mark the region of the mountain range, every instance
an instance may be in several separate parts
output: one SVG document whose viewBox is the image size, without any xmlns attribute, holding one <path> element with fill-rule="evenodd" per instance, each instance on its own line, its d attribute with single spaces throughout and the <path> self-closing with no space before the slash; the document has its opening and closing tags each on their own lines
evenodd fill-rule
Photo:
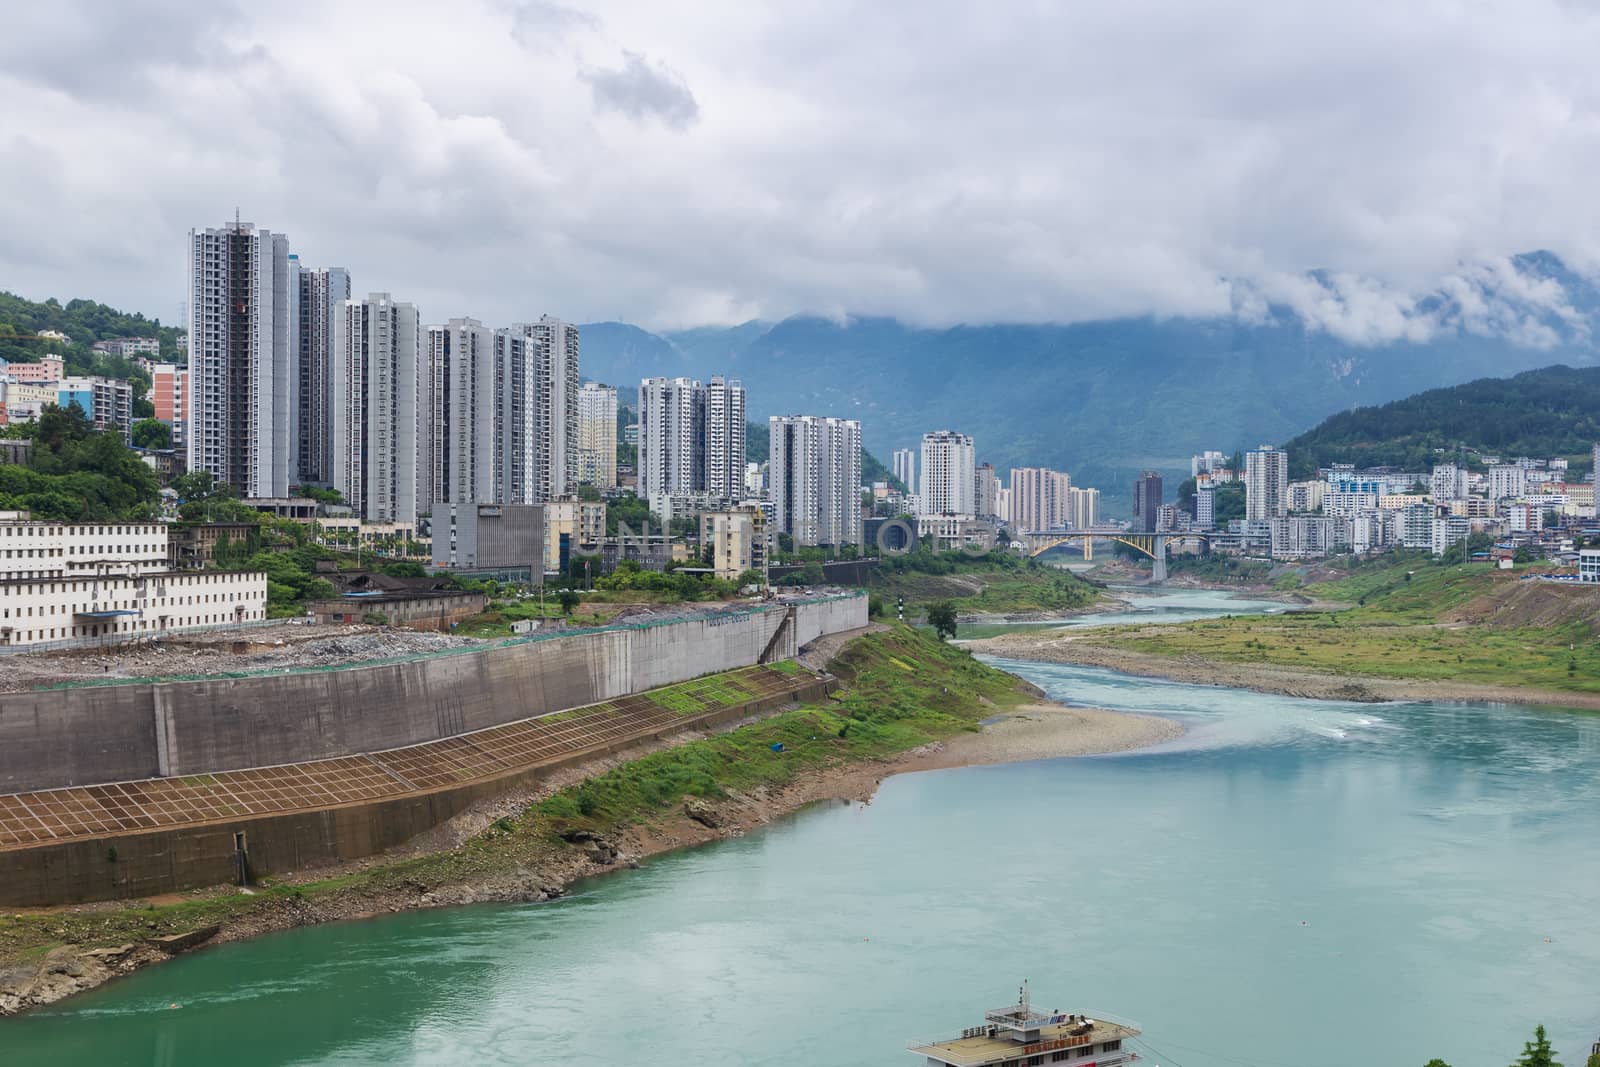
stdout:
<svg viewBox="0 0 1600 1067">
<path fill-rule="evenodd" d="M 1109 506 L 1128 499 L 1132 480 L 1142 468 L 1185 477 L 1192 452 L 1282 443 L 1339 411 L 1382 403 L 1435 387 L 1561 363 L 1576 367 L 1600 364 L 1600 289 L 1551 253 L 1537 251 L 1452 276 L 1422 298 L 1403 301 L 1350 277 L 1313 272 L 1273 298 L 1247 291 L 1229 315 L 1210 317 L 1142 317 L 1057 325 L 983 325 L 925 328 L 876 317 L 808 317 L 656 334 L 616 321 L 582 326 L 584 374 L 622 388 L 624 403 L 641 376 L 731 376 L 744 381 L 751 417 L 793 412 L 860 418 L 866 447 L 885 459 L 893 449 L 914 447 L 927 429 L 952 428 L 975 436 L 979 458 L 997 466 L 1046 465 L 1071 472 L 1075 484 L 1100 486 Z"/>
</svg>

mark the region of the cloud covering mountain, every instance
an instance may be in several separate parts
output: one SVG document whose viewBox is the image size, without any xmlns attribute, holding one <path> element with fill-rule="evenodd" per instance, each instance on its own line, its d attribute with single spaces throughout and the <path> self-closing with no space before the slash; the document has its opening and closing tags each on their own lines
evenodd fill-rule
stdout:
<svg viewBox="0 0 1600 1067">
<path fill-rule="evenodd" d="M 1046 464 L 1070 471 L 1078 484 L 1098 485 L 1116 508 L 1137 471 L 1148 466 L 1184 476 L 1193 451 L 1283 442 L 1337 411 L 1393 400 L 1425 389 L 1559 363 L 1595 366 L 1600 291 L 1550 253 L 1533 253 L 1453 275 L 1428 296 L 1403 302 L 1370 283 L 1321 273 L 1294 280 L 1280 304 L 1258 289 L 1234 312 L 1210 316 L 1146 316 L 1062 325 L 1000 325 L 929 328 L 873 317 L 795 317 L 781 322 L 657 335 L 620 323 L 591 324 L 583 332 L 585 373 L 631 390 L 645 374 L 732 375 L 744 380 L 754 414 L 805 413 L 859 417 L 868 447 L 880 456 L 915 444 L 922 431 L 950 427 L 974 434 L 980 457 L 1000 466 Z"/>
<path fill-rule="evenodd" d="M 1499 299 L 1527 280 L 1500 253 L 1542 246 L 1582 271 L 1598 261 L 1600 208 L 1588 177 L 1600 169 L 1600 13 L 1565 0 L 1430 0 L 1414 4 L 1236 0 L 1010 5 L 833 0 L 807 5 L 721 0 L 692 5 L 495 0 L 277 3 L 57 0 L 12 11 L 0 43 L 0 228 L 0 284 L 35 297 L 88 294 L 172 319 L 185 286 L 184 233 L 235 214 L 287 233 L 306 263 L 349 265 L 358 287 L 416 300 L 431 321 L 462 314 L 506 322 L 549 311 L 577 321 L 624 318 L 660 329 L 805 315 L 889 317 L 928 328 L 967 323 L 1073 323 L 1141 316 L 1264 318 L 1285 307 L 1339 342 L 1366 346 L 1470 334 L 1555 346 L 1572 326 L 1549 287 Z"/>
</svg>

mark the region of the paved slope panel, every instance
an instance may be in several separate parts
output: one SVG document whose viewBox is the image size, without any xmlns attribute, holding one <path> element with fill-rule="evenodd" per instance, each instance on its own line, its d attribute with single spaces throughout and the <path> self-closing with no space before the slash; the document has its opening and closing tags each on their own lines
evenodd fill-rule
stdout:
<svg viewBox="0 0 1600 1067">
<path fill-rule="evenodd" d="M 0 851 L 82 839 L 231 821 L 250 817 L 334 808 L 349 804 L 419 794 L 534 767 L 675 728 L 683 720 L 755 700 L 791 694 L 815 679 L 785 668 L 757 666 L 581 708 L 388 751 L 265 768 L 0 795 Z"/>
</svg>

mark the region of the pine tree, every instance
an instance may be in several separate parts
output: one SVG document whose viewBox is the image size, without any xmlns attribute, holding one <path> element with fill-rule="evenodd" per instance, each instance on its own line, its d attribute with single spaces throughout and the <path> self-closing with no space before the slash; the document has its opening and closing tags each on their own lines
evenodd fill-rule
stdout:
<svg viewBox="0 0 1600 1067">
<path fill-rule="evenodd" d="M 1547 1038 L 1545 1029 L 1542 1024 L 1536 1027 L 1533 1041 L 1525 1043 L 1524 1052 L 1512 1067 L 1563 1067 L 1560 1063 L 1554 1059 L 1552 1048 Z"/>
<path fill-rule="evenodd" d="M 1446 1062 L 1438 1058 L 1433 1058 L 1424 1067 L 1451 1067 Z"/>
</svg>

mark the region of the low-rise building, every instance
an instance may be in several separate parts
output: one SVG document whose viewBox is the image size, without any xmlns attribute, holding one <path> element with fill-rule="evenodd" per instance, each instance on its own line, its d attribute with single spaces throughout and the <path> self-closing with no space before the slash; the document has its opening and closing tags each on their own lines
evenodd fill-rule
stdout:
<svg viewBox="0 0 1600 1067">
<path fill-rule="evenodd" d="M 32 454 L 33 443 L 31 439 L 22 438 L 20 439 L 0 439 L 0 465 L 7 464 L 25 466 L 29 464 Z"/>
<path fill-rule="evenodd" d="M 771 557 L 772 531 L 760 509 L 752 508 L 728 511 L 703 513 L 701 517 L 700 542 L 703 552 L 710 551 L 710 563 L 717 578 L 733 579 L 749 571 L 762 571 Z"/>
<path fill-rule="evenodd" d="M 150 337 L 128 337 L 109 339 L 96 342 L 92 345 L 93 350 L 111 355 L 132 358 L 143 356 L 160 356 L 160 342 L 158 338 Z"/>
<path fill-rule="evenodd" d="M 545 547 L 543 506 L 535 505 L 434 503 L 432 514 L 432 560 L 436 568 L 454 571 L 514 575 L 537 584 L 542 582 Z"/>
<path fill-rule="evenodd" d="M 6 368 L 6 374 L 13 382 L 27 382 L 32 383 L 57 382 L 65 376 L 65 367 L 64 358 L 57 356 L 44 356 L 35 363 L 10 361 Z"/>
<path fill-rule="evenodd" d="M 939 551 L 962 549 L 991 550 L 996 543 L 997 525 L 991 520 L 979 519 L 969 515 L 926 514 L 916 516 L 918 538 L 932 537 L 935 543 L 934 550 Z"/>
<path fill-rule="evenodd" d="M 170 567 L 167 528 L 160 523 L 62 523 L 37 521 L 20 512 L 0 512 L 0 647 L 28 647 L 136 639 L 185 630 L 223 628 L 266 618 L 266 575 L 260 572 L 175 570 Z"/>
<path fill-rule="evenodd" d="M 130 438 L 132 423 L 132 387 L 129 381 L 96 376 L 63 378 L 58 384 L 57 403 L 62 408 L 77 406 L 99 431 L 113 430 L 121 433 L 125 439 Z"/>
<path fill-rule="evenodd" d="M 1578 550 L 1578 572 L 1580 581 L 1588 583 L 1600 583 L 1600 549 L 1585 549 Z"/>
<path fill-rule="evenodd" d="M 606 534 L 606 504 L 598 501 L 585 501 L 572 497 L 547 502 L 544 506 L 544 529 L 545 545 L 544 568 L 547 573 L 566 573 L 571 558 L 585 549 L 592 550 Z"/>
</svg>

